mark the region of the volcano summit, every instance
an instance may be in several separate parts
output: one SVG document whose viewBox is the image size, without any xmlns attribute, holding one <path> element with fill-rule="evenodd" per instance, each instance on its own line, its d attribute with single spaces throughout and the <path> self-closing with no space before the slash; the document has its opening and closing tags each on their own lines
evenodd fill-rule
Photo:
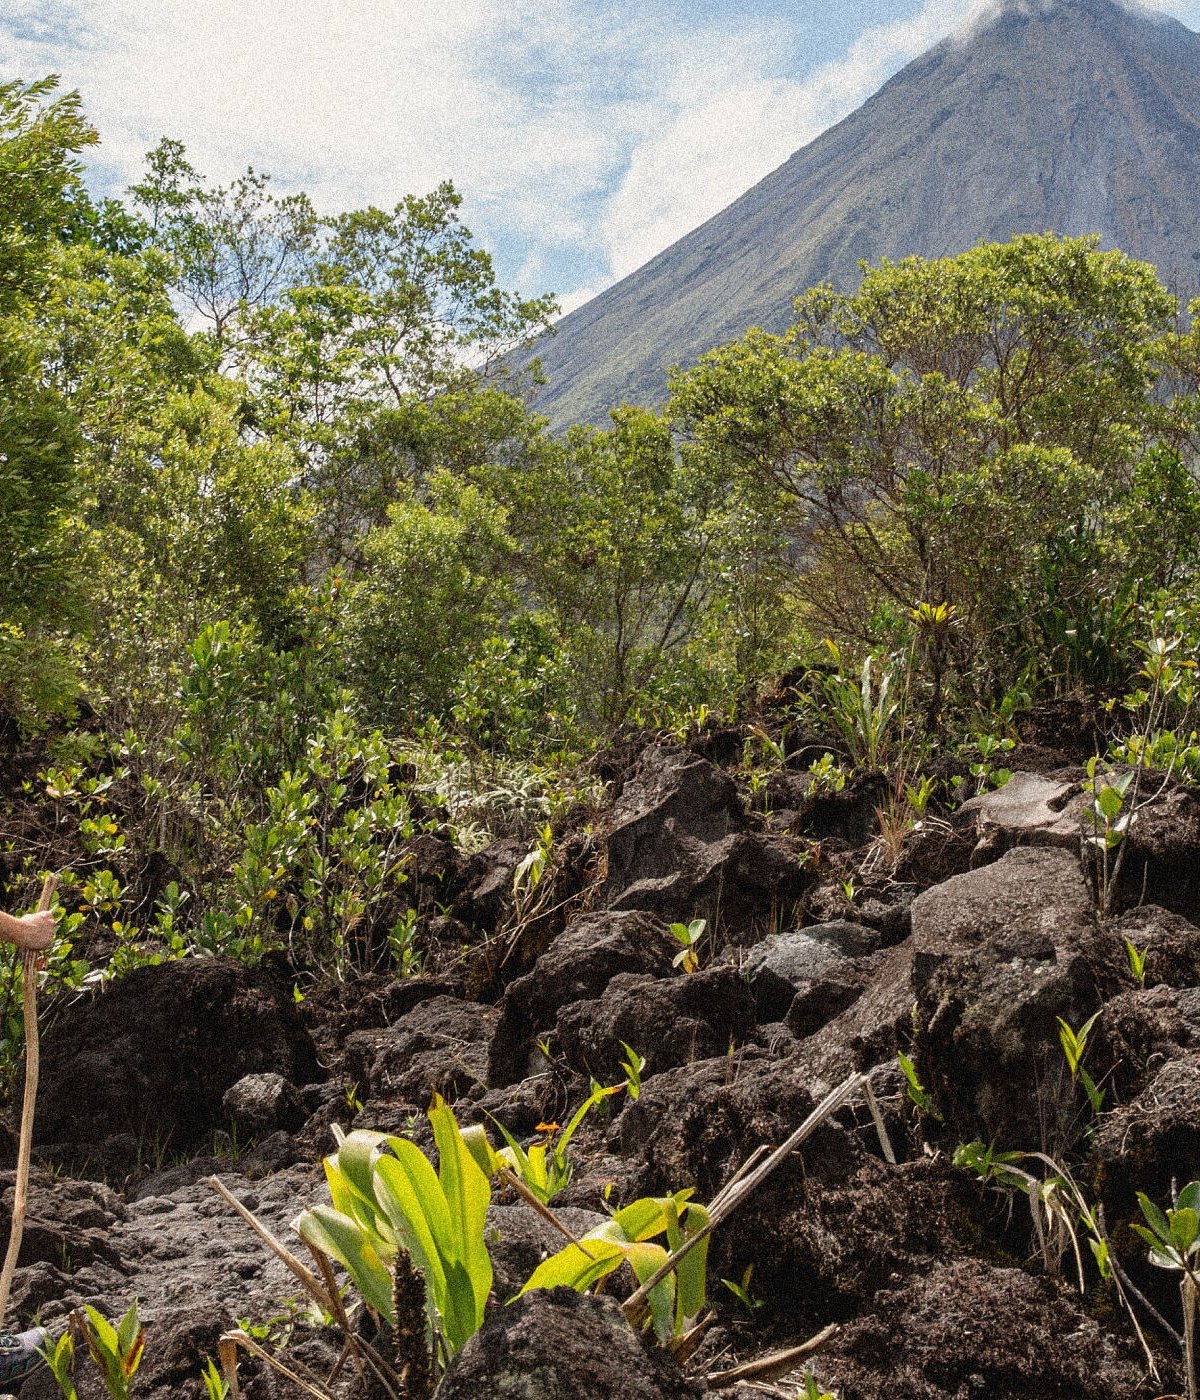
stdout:
<svg viewBox="0 0 1200 1400">
<path fill-rule="evenodd" d="M 1025 231 L 1099 235 L 1101 243 L 1155 263 L 1166 284 L 1186 292 L 1200 288 L 1200 38 L 1175 19 L 1115 0 L 1004 0 L 904 68 L 858 110 L 800 150 L 733 204 L 564 320 L 536 349 L 550 380 L 533 402 L 556 423 L 604 420 L 607 409 L 623 401 L 662 401 L 667 372 L 757 324 L 776 331 L 789 323 L 793 296 L 822 280 L 847 289 L 857 284 L 860 260 L 951 254 Z"/>
</svg>

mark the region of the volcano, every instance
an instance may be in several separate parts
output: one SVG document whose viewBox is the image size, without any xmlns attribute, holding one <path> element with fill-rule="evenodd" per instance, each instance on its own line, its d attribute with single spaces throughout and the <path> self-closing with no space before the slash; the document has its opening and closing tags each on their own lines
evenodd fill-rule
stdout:
<svg viewBox="0 0 1200 1400">
<path fill-rule="evenodd" d="M 969 25 L 913 61 L 856 111 L 800 150 L 730 206 L 557 324 L 557 332 L 534 347 L 549 381 L 530 401 L 555 424 L 605 421 L 608 409 L 623 402 L 658 403 L 665 398 L 667 373 L 755 325 L 778 331 L 790 323 L 793 296 L 819 282 L 850 290 L 861 277 L 861 262 L 911 255 L 941 256 L 1027 231 L 1098 235 L 1102 244 L 1154 263 L 1166 284 L 1186 296 L 1200 288 L 1200 36 L 1177 21 L 1121 0 L 1002 0 Z"/>
</svg>

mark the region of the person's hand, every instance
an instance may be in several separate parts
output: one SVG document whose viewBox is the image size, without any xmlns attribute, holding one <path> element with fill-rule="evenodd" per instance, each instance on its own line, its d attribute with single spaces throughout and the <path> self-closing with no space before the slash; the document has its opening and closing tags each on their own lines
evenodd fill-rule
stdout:
<svg viewBox="0 0 1200 1400">
<path fill-rule="evenodd" d="M 33 913 L 14 919 L 4 931 L 16 945 L 26 950 L 41 951 L 49 948 L 53 941 L 55 930 L 55 918 L 52 911 Z"/>
</svg>

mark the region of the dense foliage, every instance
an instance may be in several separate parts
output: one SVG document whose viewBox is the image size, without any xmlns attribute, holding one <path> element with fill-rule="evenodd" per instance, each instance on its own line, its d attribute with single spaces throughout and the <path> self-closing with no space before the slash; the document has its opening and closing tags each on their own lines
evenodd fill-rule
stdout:
<svg viewBox="0 0 1200 1400">
<path fill-rule="evenodd" d="M 406 842 L 430 825 L 470 847 L 515 811 L 531 830 L 571 800 L 564 771 L 590 749 L 635 724 L 687 729 L 711 714 L 745 714 L 772 676 L 801 673 L 793 718 L 822 719 L 848 764 L 878 765 L 970 741 L 980 774 L 1017 708 L 1041 694 L 1085 689 L 1110 700 L 1137 683 L 1145 637 L 1195 634 L 1200 501 L 1193 469 L 1200 410 L 1200 340 L 1149 267 L 1083 240 L 1031 235 L 950 258 L 870 268 L 856 293 L 806 292 L 785 335 L 753 331 L 674 378 L 667 410 L 622 407 L 607 426 L 554 434 L 526 406 L 510 351 L 547 330 L 555 304 L 505 293 L 461 220 L 454 188 L 329 218 L 252 170 L 225 188 L 208 184 L 176 141 L 162 141 L 124 204 L 89 197 L 79 157 L 96 139 L 74 98 L 43 82 L 0 87 L 0 711 L 8 757 L 52 829 L 8 834 L 9 901 L 66 840 L 68 932 L 87 920 L 116 972 L 140 959 L 222 948 L 252 957 L 280 944 L 307 970 L 419 965 L 421 947 L 403 891 Z M 87 972 L 67 946 L 53 971 L 66 982 Z M 817 781 L 845 781 L 829 757 Z"/>
</svg>

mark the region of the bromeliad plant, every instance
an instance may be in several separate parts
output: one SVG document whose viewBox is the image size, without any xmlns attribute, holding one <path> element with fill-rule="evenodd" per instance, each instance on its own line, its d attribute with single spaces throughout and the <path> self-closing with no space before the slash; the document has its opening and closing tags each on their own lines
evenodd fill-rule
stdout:
<svg viewBox="0 0 1200 1400">
<path fill-rule="evenodd" d="M 627 1263 L 640 1283 L 648 1282 L 688 1240 L 710 1229 L 709 1210 L 692 1201 L 690 1189 L 671 1196 L 641 1199 L 617 1211 L 611 1218 L 542 1263 L 520 1291 L 565 1286 L 582 1293 Z M 650 1317 L 658 1339 L 676 1350 L 686 1349 L 690 1333 L 706 1303 L 708 1239 L 706 1235 L 650 1289 L 647 1299 Z"/>
<path fill-rule="evenodd" d="M 486 1214 L 491 1195 L 488 1177 L 472 1156 L 451 1110 L 438 1098 L 429 1112 L 440 1159 L 437 1172 L 417 1146 L 403 1138 L 359 1130 L 340 1137 L 338 1151 L 324 1161 L 333 1205 L 313 1207 L 300 1215 L 294 1225 L 306 1243 L 343 1264 L 370 1310 L 395 1328 L 394 1268 L 399 1252 L 406 1253 L 423 1276 L 428 1337 L 435 1368 L 441 1368 L 481 1325 L 493 1275 L 485 1240 Z"/>
<path fill-rule="evenodd" d="M 480 1164 L 492 1173 L 499 1162 L 543 1204 L 549 1204 L 571 1181 L 573 1165 L 568 1155 L 571 1140 L 590 1112 L 610 1097 L 626 1089 L 626 1082 L 610 1086 L 596 1085 L 572 1116 L 564 1130 L 555 1123 L 541 1123 L 537 1131 L 545 1136 L 525 1149 L 497 1119 L 491 1119 L 507 1144 L 493 1154 L 485 1153 Z M 477 1129 L 468 1129 L 468 1142 L 479 1157 Z"/>
</svg>

